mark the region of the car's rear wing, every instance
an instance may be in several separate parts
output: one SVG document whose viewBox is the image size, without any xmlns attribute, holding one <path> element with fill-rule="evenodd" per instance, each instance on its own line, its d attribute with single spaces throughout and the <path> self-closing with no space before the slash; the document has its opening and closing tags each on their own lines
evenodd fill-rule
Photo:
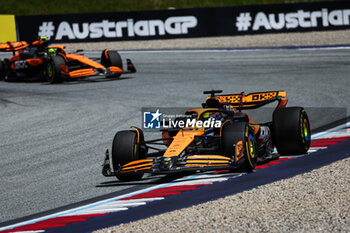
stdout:
<svg viewBox="0 0 350 233">
<path fill-rule="evenodd" d="M 238 109 L 250 109 L 257 108 L 272 102 L 277 101 L 279 102 L 277 108 L 281 108 L 285 107 L 288 101 L 286 97 L 286 91 L 275 91 L 261 92 L 251 93 L 247 94 L 246 96 L 244 92 L 238 94 L 216 95 L 214 94 L 223 92 L 220 90 L 216 91 L 215 90 L 211 91 L 207 91 L 203 94 L 211 94 L 211 96 L 206 98 L 206 103 L 202 106 L 207 107 L 220 107 L 227 106 Z"/>
<path fill-rule="evenodd" d="M 14 42 L 0 43 L 0 52 L 11 52 L 23 49 L 27 47 L 28 47 L 28 46 L 27 42 L 23 41 L 18 41 L 20 42 Z"/>
</svg>

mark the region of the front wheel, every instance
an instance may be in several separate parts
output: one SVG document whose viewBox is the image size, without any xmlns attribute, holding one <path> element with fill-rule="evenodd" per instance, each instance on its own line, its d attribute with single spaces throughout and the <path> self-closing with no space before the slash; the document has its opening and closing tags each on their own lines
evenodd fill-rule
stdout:
<svg viewBox="0 0 350 233">
<path fill-rule="evenodd" d="M 250 172 L 255 169 L 257 161 L 256 148 L 257 148 L 256 143 L 254 132 L 251 128 L 248 123 L 244 122 L 235 122 L 226 124 L 222 130 L 222 143 L 223 155 L 233 158 L 236 162 L 239 171 Z"/>
<path fill-rule="evenodd" d="M 123 64 L 122 59 L 120 55 L 117 51 L 105 49 L 102 53 L 101 56 L 101 64 L 106 67 L 115 66 L 121 69 L 123 69 Z M 121 73 L 115 73 L 111 75 L 108 76 L 111 77 L 120 77 L 121 75 Z"/>
<path fill-rule="evenodd" d="M 278 109 L 274 112 L 273 117 L 272 135 L 273 141 L 280 155 L 298 155 L 307 153 L 310 146 L 311 137 L 310 134 L 310 125 L 308 117 L 306 112 L 303 108 L 299 107 L 290 107 Z"/>
<path fill-rule="evenodd" d="M 137 143 L 137 135 L 135 131 L 121 131 L 115 134 L 112 146 L 112 162 L 114 171 L 115 171 L 122 166 L 128 163 L 139 159 L 139 146 Z M 119 180 L 124 181 L 133 181 L 142 179 L 144 173 L 126 174 L 118 173 L 116 176 Z"/>
<path fill-rule="evenodd" d="M 66 67 L 66 62 L 64 58 L 62 56 L 58 55 L 50 58 L 46 65 L 46 75 L 49 83 L 53 84 L 57 83 L 61 83 L 64 82 L 64 76 L 61 71 L 63 67 Z"/>
</svg>

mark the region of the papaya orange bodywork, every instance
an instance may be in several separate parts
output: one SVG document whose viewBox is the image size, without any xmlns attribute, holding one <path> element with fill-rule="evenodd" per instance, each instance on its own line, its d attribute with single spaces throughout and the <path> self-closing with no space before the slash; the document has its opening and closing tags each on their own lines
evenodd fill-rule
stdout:
<svg viewBox="0 0 350 233">
<path fill-rule="evenodd" d="M 214 159 L 226 160 L 228 161 L 231 159 L 225 156 L 217 155 L 192 155 L 194 156 L 189 156 L 188 155 L 187 160 L 192 159 L 207 159 L 205 160 Z"/>
<path fill-rule="evenodd" d="M 190 164 L 189 163 L 184 166 L 186 167 L 199 167 L 210 166 L 214 166 L 212 167 L 216 166 L 220 166 L 229 165 L 229 163 L 225 164 L 219 164 L 221 165 L 215 164 L 198 164 L 196 163 Z"/>
<path fill-rule="evenodd" d="M 251 124 L 250 126 L 253 130 L 255 135 L 257 135 L 259 131 L 260 127 L 260 126 L 255 124 Z"/>
<path fill-rule="evenodd" d="M 21 60 L 20 57 L 20 56 L 21 55 L 17 54 L 15 55 L 9 59 L 10 64 L 11 63 L 15 63 L 13 62 Z"/>
<path fill-rule="evenodd" d="M 188 156 L 187 158 L 185 167 L 208 166 L 222 166 L 229 165 L 230 159 L 230 158 L 224 156 L 216 155 L 195 155 L 193 156 Z"/>
<path fill-rule="evenodd" d="M 30 45 L 35 46 L 40 46 L 41 45 L 46 41 L 42 40 L 38 40 L 31 43 L 33 44 Z"/>
<path fill-rule="evenodd" d="M 25 48 L 29 46 L 27 43 L 28 42 L 22 41 L 18 41 L 20 42 L 14 42 L 0 43 L 0 51 L 10 52 L 11 51 L 17 51 Z"/>
<path fill-rule="evenodd" d="M 118 73 L 118 72 L 122 72 L 124 71 L 120 68 L 115 66 L 110 66 L 109 69 L 111 72 Z"/>
<path fill-rule="evenodd" d="M 204 134 L 204 128 L 192 128 L 188 129 L 184 128 L 179 131 L 175 137 L 174 137 L 172 142 L 164 154 L 163 157 L 168 157 L 179 156 L 179 155 L 193 140 L 195 136 Z"/>
<path fill-rule="evenodd" d="M 45 62 L 40 58 L 35 58 L 31 59 L 28 59 L 26 60 L 28 64 L 30 64 L 32 66 L 37 66 L 42 64 Z"/>
<path fill-rule="evenodd" d="M 88 58 L 78 54 L 66 54 L 67 59 L 72 60 L 77 60 L 82 63 L 93 67 L 97 69 L 100 69 L 105 68 L 104 66 Z"/>
<path fill-rule="evenodd" d="M 142 160 L 138 160 L 130 162 L 122 166 L 121 172 L 127 172 L 134 171 L 147 170 L 151 168 L 153 163 L 153 160 L 151 159 L 140 159 Z"/>
<path fill-rule="evenodd" d="M 105 49 L 104 54 L 107 59 L 108 59 L 108 49 Z"/>
<path fill-rule="evenodd" d="M 253 93 L 246 95 L 244 95 L 244 93 L 239 94 L 219 95 L 212 97 L 207 97 L 207 99 L 213 98 L 217 99 L 220 103 L 225 103 L 230 104 L 234 107 L 238 107 L 242 104 L 242 107 L 253 107 L 257 105 L 260 102 L 271 100 L 278 97 L 281 98 L 281 102 L 283 102 L 285 107 L 286 103 L 287 104 L 288 100 L 286 97 L 286 92 L 284 91 L 273 91 L 269 92 L 265 92 Z"/>
<path fill-rule="evenodd" d="M 151 159 L 142 159 L 134 161 L 128 163 L 123 166 L 124 167 L 125 167 L 137 164 L 150 162 L 154 161 Z"/>
<path fill-rule="evenodd" d="M 278 108 L 285 108 L 288 102 L 288 99 L 286 98 L 281 98 L 281 100 L 277 107 Z"/>
<path fill-rule="evenodd" d="M 149 170 L 153 167 L 151 166 L 147 166 L 145 167 L 139 168 L 135 168 L 127 170 L 125 169 L 123 169 L 119 172 L 124 173 L 134 171 L 138 171 Z"/>
<path fill-rule="evenodd" d="M 200 162 L 200 161 L 193 163 L 186 163 L 185 167 L 197 167 L 197 166 L 201 167 L 206 166 L 227 166 L 230 164 L 227 162 L 219 162 L 211 161 L 207 160 L 209 161 L 204 161 Z"/>
<path fill-rule="evenodd" d="M 52 46 L 49 46 L 49 48 L 57 48 L 63 50 L 65 50 L 65 46 L 63 45 L 56 45 Z"/>
<path fill-rule="evenodd" d="M 69 72 L 69 76 L 72 78 L 74 78 L 86 76 L 91 76 L 96 75 L 96 72 L 91 68 L 85 68 L 87 69 L 74 70 L 76 71 Z"/>
<path fill-rule="evenodd" d="M 236 143 L 236 149 L 235 151 L 236 155 L 236 159 L 237 161 L 241 159 L 244 155 L 242 152 L 243 152 L 243 141 L 240 141 Z"/>
<path fill-rule="evenodd" d="M 132 128 L 136 131 L 137 135 L 137 143 L 141 142 L 140 141 L 140 134 L 139 130 L 135 127 L 130 127 Z"/>
<path fill-rule="evenodd" d="M 60 66 L 61 68 L 61 74 L 68 76 L 69 76 L 69 71 L 66 65 L 62 65 Z"/>
</svg>

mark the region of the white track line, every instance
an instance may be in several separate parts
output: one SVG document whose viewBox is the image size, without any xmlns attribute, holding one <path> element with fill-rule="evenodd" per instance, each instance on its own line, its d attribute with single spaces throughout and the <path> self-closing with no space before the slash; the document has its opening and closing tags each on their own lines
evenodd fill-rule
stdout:
<svg viewBox="0 0 350 233">
<path fill-rule="evenodd" d="M 41 233 L 46 231 L 42 230 L 37 230 L 35 231 L 15 231 L 11 233 Z"/>
<path fill-rule="evenodd" d="M 122 211 L 128 210 L 128 208 L 108 208 L 103 209 L 90 209 L 82 211 L 76 212 L 68 216 L 82 215 L 95 214 L 97 214 L 110 213 Z"/>
<path fill-rule="evenodd" d="M 345 128 L 350 127 L 350 122 L 349 122 L 342 124 L 336 127 L 334 127 L 325 131 L 323 131 L 319 133 L 317 133 L 311 136 L 311 139 L 329 138 L 345 136 L 349 136 L 350 134 L 350 130 Z"/>
</svg>

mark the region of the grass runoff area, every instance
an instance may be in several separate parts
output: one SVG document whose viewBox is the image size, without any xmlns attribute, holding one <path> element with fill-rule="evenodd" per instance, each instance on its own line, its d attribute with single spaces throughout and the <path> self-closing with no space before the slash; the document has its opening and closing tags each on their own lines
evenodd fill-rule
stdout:
<svg viewBox="0 0 350 233">
<path fill-rule="evenodd" d="M 63 14 L 76 13 L 110 12 L 123 11 L 159 10 L 173 8 L 177 9 L 186 8 L 213 7 L 236 6 L 266 4 L 296 3 L 301 2 L 314 2 L 327 1 L 325 0 L 64 0 L 66 1 L 58 0 L 1 0 L 0 9 L 0 14 L 31 15 Z"/>
</svg>

